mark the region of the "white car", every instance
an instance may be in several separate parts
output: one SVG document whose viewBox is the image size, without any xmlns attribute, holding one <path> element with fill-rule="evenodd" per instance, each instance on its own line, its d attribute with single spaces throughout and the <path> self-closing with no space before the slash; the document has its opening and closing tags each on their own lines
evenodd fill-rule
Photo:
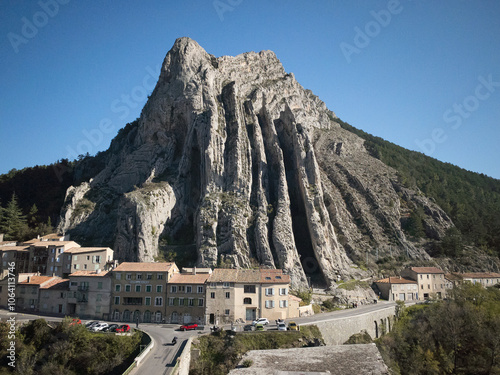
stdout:
<svg viewBox="0 0 500 375">
<path fill-rule="evenodd" d="M 287 327 L 285 323 L 278 323 L 277 328 L 278 326 L 278 331 L 287 331 Z"/>
<path fill-rule="evenodd" d="M 101 323 L 96 324 L 91 327 L 90 326 L 90 330 L 94 332 L 101 331 L 109 326 L 108 323 L 103 322 Z"/>
<path fill-rule="evenodd" d="M 260 318 L 258 319 L 253 321 L 252 324 L 254 326 L 258 324 L 267 325 L 269 324 L 269 322 L 267 318 Z"/>
</svg>

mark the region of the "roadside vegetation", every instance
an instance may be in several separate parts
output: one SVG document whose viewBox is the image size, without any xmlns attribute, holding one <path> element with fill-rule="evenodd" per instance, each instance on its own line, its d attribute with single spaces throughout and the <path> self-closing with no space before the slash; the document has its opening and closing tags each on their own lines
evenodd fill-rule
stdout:
<svg viewBox="0 0 500 375">
<path fill-rule="evenodd" d="M 307 346 L 316 346 L 322 342 L 322 337 L 318 328 L 314 325 L 300 326 L 300 331 L 289 331 L 285 332 L 271 331 L 266 331 L 239 333 L 233 336 L 224 331 L 217 334 L 213 334 L 199 337 L 193 344 L 194 350 L 198 349 L 200 354 L 198 358 L 192 359 L 191 363 L 190 374 L 197 375 L 219 375 L 226 374 L 236 366 L 246 352 L 252 350 L 278 349 L 302 347 Z M 247 362 L 242 365 L 250 367 L 251 363 Z"/>
<path fill-rule="evenodd" d="M 137 332 L 131 336 L 118 336 L 114 334 L 96 333 L 89 332 L 83 325 L 71 325 L 71 319 L 67 318 L 59 324 L 50 325 L 43 319 L 35 320 L 17 328 L 15 336 L 16 348 L 16 359 L 14 372 L 8 364 L 9 360 L 3 355 L 0 364 L 0 374 L 45 375 L 77 375 L 122 374 L 139 351 L 142 334 Z M 10 326 L 4 322 L 0 322 L 0 350 L 5 354 L 10 346 L 9 331 Z"/>
<path fill-rule="evenodd" d="M 443 301 L 436 301 L 426 304 L 419 304 L 409 307 L 399 304 L 397 310 L 397 320 L 393 330 L 376 341 L 386 363 L 390 368 L 392 374 L 409 375 L 426 374 L 430 375 L 447 374 L 471 375 L 500 374 L 500 290 L 494 287 L 486 289 L 479 285 L 466 284 L 453 290 L 450 299 Z"/>
</svg>

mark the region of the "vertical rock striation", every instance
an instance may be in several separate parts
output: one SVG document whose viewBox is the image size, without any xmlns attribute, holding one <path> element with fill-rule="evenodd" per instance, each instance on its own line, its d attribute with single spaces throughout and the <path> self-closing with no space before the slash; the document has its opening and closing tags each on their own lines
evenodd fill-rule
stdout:
<svg viewBox="0 0 500 375">
<path fill-rule="evenodd" d="M 452 223 L 438 206 L 399 185 L 394 171 L 369 155 L 359 137 L 341 128 L 335 121 L 336 117 L 318 98 L 298 84 L 293 75 L 287 73 L 273 52 L 247 53 L 234 57 L 213 57 L 190 38 L 179 38 L 166 56 L 158 82 L 137 122 L 121 131 L 112 143 L 105 168 L 89 182 L 69 189 L 59 228 L 89 242 L 112 245 L 121 260 L 152 260 L 157 255 L 159 239 L 196 246 L 199 266 L 229 265 L 233 267 L 280 267 L 291 275 L 294 289 L 306 286 L 309 278 L 330 287 L 336 281 L 366 274 L 354 265 L 370 247 L 392 244 L 415 258 L 426 258 L 426 253 L 409 242 L 401 229 L 402 202 L 423 206 L 427 214 L 426 225 L 435 237 L 441 236 Z"/>
</svg>

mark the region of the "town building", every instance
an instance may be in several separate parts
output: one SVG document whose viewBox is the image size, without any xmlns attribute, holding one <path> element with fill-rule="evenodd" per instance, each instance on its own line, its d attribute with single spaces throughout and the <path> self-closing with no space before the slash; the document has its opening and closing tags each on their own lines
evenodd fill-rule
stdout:
<svg viewBox="0 0 500 375">
<path fill-rule="evenodd" d="M 417 300 L 426 300 L 430 298 L 444 298 L 446 294 L 446 282 L 443 271 L 436 267 L 410 267 L 401 271 L 401 276 L 413 280 L 417 281 L 418 289 Z"/>
<path fill-rule="evenodd" d="M 69 283 L 69 279 L 52 278 L 51 281 L 40 286 L 39 291 L 39 298 L 38 311 L 43 313 L 58 314 L 68 314 L 67 307 L 67 302 Z"/>
<path fill-rule="evenodd" d="M 165 303 L 167 283 L 179 270 L 174 263 L 144 263 L 124 262 L 117 266 L 111 273 L 112 292 L 111 315 L 111 320 L 115 321 L 132 322 L 162 322 L 166 312 Z"/>
<path fill-rule="evenodd" d="M 418 288 L 417 281 L 400 277 L 387 277 L 389 278 L 382 279 L 375 282 L 380 292 L 380 298 L 390 301 L 413 301 L 417 299 Z"/>
<path fill-rule="evenodd" d="M 1 246 L 0 249 L 0 279 L 5 278 L 9 273 L 9 268 L 12 269 L 11 265 L 14 265 L 12 273 L 27 273 L 29 268 L 29 246 Z"/>
<path fill-rule="evenodd" d="M 62 278 L 50 276 L 40 276 L 36 275 L 34 276 L 27 276 L 24 281 L 19 281 L 17 285 L 16 292 L 16 310 L 21 310 L 26 311 L 37 312 L 39 311 L 40 293 L 39 294 L 40 289 L 51 285 L 52 282 L 59 280 Z"/>
<path fill-rule="evenodd" d="M 298 316 L 299 312 L 290 309 L 289 298 L 289 291 L 290 277 L 278 269 L 215 269 L 208 280 L 206 322 L 208 324 L 220 324 L 224 323 L 252 321 L 258 318 L 266 318 L 270 320 L 285 319 Z"/>
<path fill-rule="evenodd" d="M 73 241 L 37 241 L 29 244 L 30 257 L 29 266 L 29 272 L 39 273 L 42 275 L 53 275 L 61 277 L 63 276 L 65 272 L 69 274 L 68 263 L 64 261 L 69 258 L 64 257 L 64 252 L 72 248 L 79 247 L 81 246 Z"/>
<path fill-rule="evenodd" d="M 467 273 L 455 274 L 462 278 L 463 282 L 469 282 L 475 284 L 480 284 L 484 287 L 490 287 L 496 285 L 500 283 L 500 274 L 492 272 L 476 272 L 472 273 Z"/>
<path fill-rule="evenodd" d="M 196 323 L 200 325 L 205 324 L 206 318 L 206 283 L 213 271 L 209 268 L 198 268 L 185 268 L 179 273 L 175 273 L 168 282 L 167 294 L 166 317 L 166 322 L 178 324 Z"/>
<path fill-rule="evenodd" d="M 92 271 L 103 270 L 107 271 L 115 267 L 114 252 L 110 247 L 73 247 L 64 252 L 63 261 L 63 273 L 66 277 L 70 274 L 79 271 Z M 52 265 L 50 262 L 48 266 Z"/>
<path fill-rule="evenodd" d="M 111 294 L 111 278 L 109 272 L 99 270 L 93 271 L 85 270 L 81 271 L 77 271 L 69 275 L 68 310 L 68 314 L 77 316 L 81 318 L 108 320 L 110 318 Z"/>
</svg>

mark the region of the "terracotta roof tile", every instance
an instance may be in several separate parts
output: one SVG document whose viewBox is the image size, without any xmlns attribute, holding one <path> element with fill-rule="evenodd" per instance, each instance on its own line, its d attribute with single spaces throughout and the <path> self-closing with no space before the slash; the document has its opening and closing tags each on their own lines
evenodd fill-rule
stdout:
<svg viewBox="0 0 500 375">
<path fill-rule="evenodd" d="M 102 271 L 98 273 L 96 271 L 84 270 L 78 270 L 80 271 L 76 271 L 70 274 L 69 277 L 81 276 L 85 276 L 102 277 L 107 275 L 110 271 Z"/>
<path fill-rule="evenodd" d="M 189 274 L 175 273 L 171 278 L 168 283 L 171 284 L 204 284 L 210 276 L 211 275 L 207 273 L 201 274 L 195 274 L 197 275 Z"/>
<path fill-rule="evenodd" d="M 380 279 L 382 280 L 377 280 L 376 283 L 380 283 L 397 284 L 417 284 L 417 282 L 413 280 L 404 278 L 396 277 L 388 277 L 390 278 Z"/>
<path fill-rule="evenodd" d="M 29 279 L 29 283 L 28 280 L 19 283 L 19 284 L 28 285 L 41 285 L 56 277 L 50 276 L 30 276 Z M 56 278 L 59 279 L 61 278 Z"/>
<path fill-rule="evenodd" d="M 2 246 L 1 248 L 0 246 L 0 251 L 20 251 L 24 252 L 29 251 L 29 246 Z"/>
<path fill-rule="evenodd" d="M 473 273 L 468 273 L 458 274 L 464 278 L 474 278 L 478 279 L 481 278 L 500 278 L 500 274 L 499 273 L 489 272 L 477 272 Z"/>
<path fill-rule="evenodd" d="M 174 263 L 170 262 L 123 262 L 114 269 L 113 272 L 125 271 L 136 272 L 166 272 L 170 270 Z"/>
<path fill-rule="evenodd" d="M 269 283 L 273 284 L 280 283 L 288 284 L 290 281 L 289 275 L 282 274 L 282 270 L 262 269 L 215 269 L 209 279 L 210 282 L 227 282 L 250 283 Z"/>
<path fill-rule="evenodd" d="M 40 287 L 40 289 L 63 290 L 68 289 L 69 287 L 69 279 L 54 279 Z"/>
<path fill-rule="evenodd" d="M 438 274 L 443 274 L 444 272 L 444 271 L 436 267 L 411 267 L 411 270 L 417 273 L 428 274 L 433 274 L 431 273 Z"/>
<path fill-rule="evenodd" d="M 73 247 L 69 249 L 64 251 L 65 253 L 69 253 L 73 254 L 77 253 L 92 252 L 104 251 L 108 249 L 112 250 L 108 247 Z"/>
</svg>

